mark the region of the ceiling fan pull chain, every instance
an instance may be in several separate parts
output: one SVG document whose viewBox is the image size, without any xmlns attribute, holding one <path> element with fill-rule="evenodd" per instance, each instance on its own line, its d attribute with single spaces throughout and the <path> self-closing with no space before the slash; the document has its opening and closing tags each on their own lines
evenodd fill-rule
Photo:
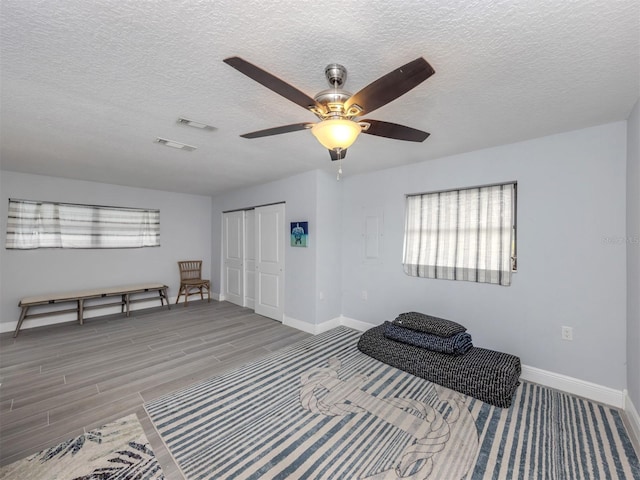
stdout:
<svg viewBox="0 0 640 480">
<path fill-rule="evenodd" d="M 342 156 L 340 151 L 339 163 L 339 167 L 337 175 L 337 181 L 340 181 L 342 173 Z"/>
</svg>

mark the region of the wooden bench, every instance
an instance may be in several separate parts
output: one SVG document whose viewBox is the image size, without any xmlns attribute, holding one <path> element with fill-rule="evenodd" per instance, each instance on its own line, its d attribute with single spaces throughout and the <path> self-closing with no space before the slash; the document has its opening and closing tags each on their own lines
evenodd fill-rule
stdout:
<svg viewBox="0 0 640 480">
<path fill-rule="evenodd" d="M 146 301 L 156 297 L 145 296 L 141 298 L 131 298 L 132 296 L 148 292 L 158 292 L 162 307 L 165 301 L 170 309 L 167 293 L 168 286 L 161 284 L 152 283 L 136 285 L 79 291 L 73 292 L 26 297 L 20 300 L 21 314 L 13 337 L 16 338 L 25 319 L 73 312 L 77 313 L 78 324 L 83 325 L 84 321 L 83 315 L 85 310 L 108 307 L 120 304 L 122 313 L 129 317 L 131 303 Z M 58 304 L 63 303 L 76 303 L 75 307 L 66 309 L 56 309 L 35 313 L 28 313 L 31 308 Z M 90 301 L 110 297 L 120 297 L 117 301 L 94 303 Z M 87 302 L 93 303 L 87 306 Z"/>
</svg>

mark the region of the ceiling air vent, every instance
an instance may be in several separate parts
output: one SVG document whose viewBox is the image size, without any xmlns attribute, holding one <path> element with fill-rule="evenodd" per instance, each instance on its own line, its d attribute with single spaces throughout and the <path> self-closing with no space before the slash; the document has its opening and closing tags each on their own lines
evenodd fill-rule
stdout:
<svg viewBox="0 0 640 480">
<path fill-rule="evenodd" d="M 197 147 L 185 144 L 179 142 L 158 137 L 157 139 L 156 137 L 156 142 L 172 148 L 180 149 L 188 151 L 193 151 L 197 149 Z"/>
<path fill-rule="evenodd" d="M 204 130 L 212 131 L 216 130 L 216 127 L 209 125 L 205 123 L 192 120 L 185 118 L 182 117 L 178 118 L 177 123 L 181 124 Z"/>
</svg>

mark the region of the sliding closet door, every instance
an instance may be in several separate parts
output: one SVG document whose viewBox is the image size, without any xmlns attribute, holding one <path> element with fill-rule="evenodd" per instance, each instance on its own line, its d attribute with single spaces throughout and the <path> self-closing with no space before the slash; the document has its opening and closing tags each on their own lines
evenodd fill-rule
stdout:
<svg viewBox="0 0 640 480">
<path fill-rule="evenodd" d="M 238 211 L 223 214 L 223 250 L 224 272 L 224 296 L 226 300 L 237 305 L 244 306 L 244 211 Z"/>
<path fill-rule="evenodd" d="M 255 230 L 256 246 L 255 313 L 283 322 L 284 313 L 284 279 L 285 209 L 284 203 L 255 208 Z"/>
<path fill-rule="evenodd" d="M 255 310 L 255 297 L 256 259 L 256 246 L 255 223 L 255 210 L 247 210 L 245 213 L 245 246 L 244 250 L 245 254 L 244 267 L 244 306 Z"/>
</svg>

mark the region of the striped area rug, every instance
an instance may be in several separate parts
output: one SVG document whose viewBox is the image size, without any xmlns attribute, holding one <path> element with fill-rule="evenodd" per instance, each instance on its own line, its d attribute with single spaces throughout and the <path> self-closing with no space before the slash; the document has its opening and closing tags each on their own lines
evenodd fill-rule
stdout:
<svg viewBox="0 0 640 480">
<path fill-rule="evenodd" d="M 617 410 L 525 382 L 518 389 L 511 409 L 500 409 L 436 385 L 379 362 L 356 349 L 359 332 L 339 327 L 215 378 L 149 402 L 145 406 L 155 426 L 188 479 L 427 479 L 518 479 L 640 479 L 640 465 Z"/>
</svg>

